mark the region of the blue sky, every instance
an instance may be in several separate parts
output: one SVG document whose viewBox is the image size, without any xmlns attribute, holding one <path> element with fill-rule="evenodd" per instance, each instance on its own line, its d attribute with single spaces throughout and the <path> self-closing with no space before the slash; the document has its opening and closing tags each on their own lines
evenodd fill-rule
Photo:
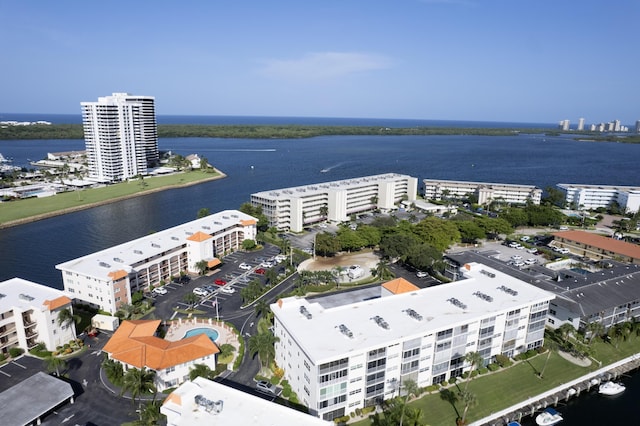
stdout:
<svg viewBox="0 0 640 426">
<path fill-rule="evenodd" d="M 0 112 L 80 114 L 80 101 L 93 101 L 117 91 L 156 96 L 157 114 L 351 117 L 436 119 L 554 123 L 563 119 L 596 123 L 619 119 L 630 125 L 640 118 L 640 92 L 637 24 L 640 20 L 640 3 L 636 0 L 583 0 L 579 2 L 550 0 L 267 0 L 156 1 L 46 1 L 0 0 L 0 38 L 2 45 Z"/>
</svg>

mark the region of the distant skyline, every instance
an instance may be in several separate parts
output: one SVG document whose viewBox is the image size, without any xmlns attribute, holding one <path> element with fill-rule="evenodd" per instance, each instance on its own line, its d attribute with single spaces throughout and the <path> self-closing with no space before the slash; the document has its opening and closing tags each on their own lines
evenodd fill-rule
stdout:
<svg viewBox="0 0 640 426">
<path fill-rule="evenodd" d="M 0 0 L 2 52 L 0 113 L 80 114 L 80 103 L 118 92 L 154 96 L 158 115 L 211 115 L 381 118 L 556 123 L 566 118 L 575 124 L 582 116 L 587 124 L 619 120 L 629 126 L 640 118 L 636 25 L 640 18 L 640 2 L 633 0 L 585 0 L 580 2 L 489 0 L 271 0 L 144 2 L 113 1 L 108 3 Z"/>
</svg>

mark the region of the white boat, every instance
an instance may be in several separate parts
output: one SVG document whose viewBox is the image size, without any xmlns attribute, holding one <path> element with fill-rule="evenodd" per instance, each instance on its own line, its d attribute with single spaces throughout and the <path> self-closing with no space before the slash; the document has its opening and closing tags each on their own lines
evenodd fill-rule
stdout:
<svg viewBox="0 0 640 426">
<path fill-rule="evenodd" d="M 554 408 L 548 407 L 541 413 L 536 417 L 536 424 L 540 426 L 549 426 L 554 425 L 558 423 L 563 420 L 562 416 Z"/>
<path fill-rule="evenodd" d="M 620 383 L 616 383 L 611 381 L 608 381 L 599 386 L 599 393 L 603 395 L 614 396 L 612 395 L 617 395 L 621 393 L 626 389 L 624 385 Z"/>
</svg>

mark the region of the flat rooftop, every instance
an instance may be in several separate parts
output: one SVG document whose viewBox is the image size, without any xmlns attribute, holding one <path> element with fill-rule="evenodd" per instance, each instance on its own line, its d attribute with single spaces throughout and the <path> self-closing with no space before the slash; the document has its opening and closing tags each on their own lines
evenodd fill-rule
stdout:
<svg viewBox="0 0 640 426">
<path fill-rule="evenodd" d="M 127 273 L 133 272 L 131 266 L 142 262 L 157 255 L 185 244 L 190 236 L 200 232 L 211 235 L 245 221 L 257 221 L 253 217 L 236 210 L 226 210 L 158 232 L 78 258 L 56 265 L 56 269 L 63 270 L 72 270 L 80 274 L 107 281 L 111 272 L 124 269 Z"/>
<path fill-rule="evenodd" d="M 1 393 L 0 394 L 0 407 L 2 407 L 2 424 L 9 425 L 24 425 L 32 423 L 38 418 L 44 415 L 74 396 L 73 390 L 70 384 L 42 372 L 38 372 L 29 378 Z"/>
<path fill-rule="evenodd" d="M 0 312 L 5 312 L 15 307 L 18 307 L 24 310 L 36 307 L 42 307 L 42 311 L 50 309 L 45 305 L 45 301 L 52 301 L 66 295 L 62 291 L 19 278 L 13 278 L 0 283 Z"/>
<path fill-rule="evenodd" d="M 334 190 L 343 190 L 353 188 L 358 188 L 380 182 L 390 181 L 400 179 L 414 179 L 410 176 L 394 173 L 383 174 L 364 177 L 319 183 L 273 190 L 263 191 L 251 194 L 253 196 L 268 199 L 288 199 L 301 196 L 324 193 Z"/>
<path fill-rule="evenodd" d="M 392 341 L 421 336 L 426 332 L 440 330 L 469 323 L 478 318 L 484 318 L 495 312 L 518 309 L 533 304 L 553 299 L 555 295 L 484 265 L 473 263 L 465 271 L 465 279 L 445 285 L 437 286 L 404 293 L 358 301 L 350 304 L 323 303 L 322 298 L 309 299 L 294 297 L 282 299 L 270 306 L 276 317 L 296 339 L 305 352 L 317 363 L 351 351 L 360 351 L 385 345 Z M 376 321 L 374 317 L 381 317 L 383 321 Z"/>
<path fill-rule="evenodd" d="M 328 426 L 334 424 L 270 401 L 260 398 L 213 381 L 199 377 L 192 381 L 188 381 L 182 384 L 166 398 L 161 409 L 162 414 L 167 415 L 167 422 L 169 426 L 186 425 L 226 425 L 249 426 L 255 425 L 266 426 L 284 426 L 319 425 Z"/>
</svg>

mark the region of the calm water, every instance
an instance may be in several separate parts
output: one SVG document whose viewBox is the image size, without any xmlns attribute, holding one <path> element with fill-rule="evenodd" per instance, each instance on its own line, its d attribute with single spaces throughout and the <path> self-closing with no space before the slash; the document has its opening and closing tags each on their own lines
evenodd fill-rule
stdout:
<svg viewBox="0 0 640 426">
<path fill-rule="evenodd" d="M 408 174 L 422 179 L 429 178 L 529 184 L 544 188 L 560 183 L 582 183 L 618 185 L 640 185 L 636 162 L 640 155 L 640 145 L 578 142 L 565 137 L 544 137 L 537 135 L 521 135 L 516 137 L 441 136 L 417 137 L 336 136 L 297 140 L 234 140 L 203 138 L 163 139 L 159 141 L 160 148 L 184 155 L 198 153 L 227 174 L 228 178 L 183 189 L 171 190 L 123 201 L 0 231 L 0 280 L 20 277 L 61 289 L 63 280 L 53 265 L 194 219 L 199 208 L 209 208 L 212 212 L 238 207 L 256 191 L 390 172 Z M 597 395 L 584 395 L 559 408 L 565 418 L 564 425 L 603 425 L 632 422 L 637 418 L 635 402 L 640 396 L 640 375 L 625 379 L 628 391 L 616 398 L 604 398 Z M 43 158 L 50 152 L 84 149 L 83 141 L 75 140 L 49 141 L 0 141 L 0 151 L 19 165 L 27 165 L 29 161 Z M 53 121 L 49 115 L 38 119 Z"/>
</svg>

